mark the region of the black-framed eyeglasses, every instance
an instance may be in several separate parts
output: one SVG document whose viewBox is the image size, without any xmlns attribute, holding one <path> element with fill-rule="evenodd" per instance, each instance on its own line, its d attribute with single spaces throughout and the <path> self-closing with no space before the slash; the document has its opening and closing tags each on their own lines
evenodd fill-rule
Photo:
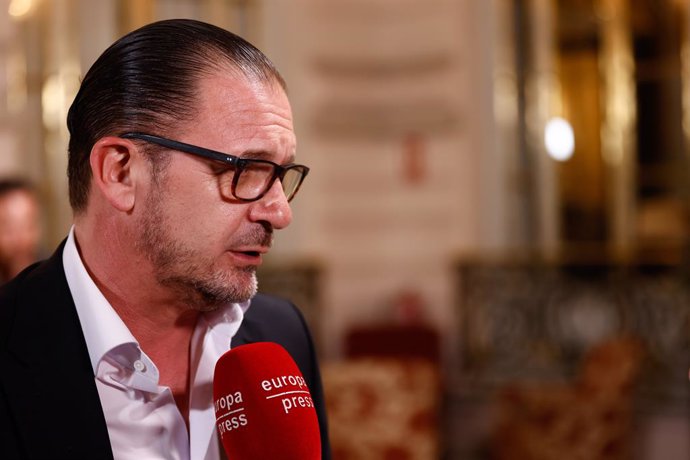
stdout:
<svg viewBox="0 0 690 460">
<path fill-rule="evenodd" d="M 283 166 L 267 160 L 243 158 L 217 151 L 144 133 L 130 132 L 118 136 L 125 139 L 136 139 L 155 144 L 170 149 L 217 161 L 232 167 L 234 173 L 230 175 L 224 174 L 220 180 L 221 193 L 227 198 L 233 197 L 239 200 L 247 202 L 256 201 L 263 197 L 272 186 L 276 179 L 280 179 L 283 191 L 288 201 L 293 199 L 310 169 L 306 166 L 297 164 L 291 164 Z"/>
</svg>

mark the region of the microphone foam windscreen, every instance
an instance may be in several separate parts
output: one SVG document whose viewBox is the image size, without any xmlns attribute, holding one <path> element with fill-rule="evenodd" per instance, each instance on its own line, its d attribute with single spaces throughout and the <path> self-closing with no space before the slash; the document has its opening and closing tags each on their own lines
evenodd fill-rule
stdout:
<svg viewBox="0 0 690 460">
<path fill-rule="evenodd" d="M 292 358 L 282 346 L 267 341 L 235 347 L 224 354 L 216 364 L 213 385 L 213 392 L 217 429 L 225 450 L 230 460 L 319 460 L 321 455 L 321 449 L 318 420 L 310 392 L 300 371 Z"/>
</svg>

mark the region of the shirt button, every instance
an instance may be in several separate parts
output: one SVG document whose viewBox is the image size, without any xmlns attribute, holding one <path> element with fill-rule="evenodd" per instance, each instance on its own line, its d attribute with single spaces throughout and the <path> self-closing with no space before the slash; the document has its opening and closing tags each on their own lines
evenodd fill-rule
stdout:
<svg viewBox="0 0 690 460">
<path fill-rule="evenodd" d="M 142 373 L 146 371 L 146 366 L 142 361 L 138 360 L 137 359 L 134 363 L 134 366 L 135 370 Z"/>
</svg>

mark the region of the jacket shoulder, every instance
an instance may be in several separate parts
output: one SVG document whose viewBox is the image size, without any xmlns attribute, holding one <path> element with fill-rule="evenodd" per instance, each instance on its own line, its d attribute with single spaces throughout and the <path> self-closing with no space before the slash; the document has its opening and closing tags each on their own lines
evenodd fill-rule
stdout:
<svg viewBox="0 0 690 460">
<path fill-rule="evenodd" d="M 308 327 L 300 310 L 292 303 L 287 300 L 277 297 L 264 294 L 257 294 L 252 300 L 251 305 L 245 316 L 242 326 L 243 332 L 250 336 L 252 341 L 271 341 L 279 343 L 286 347 L 291 344 L 311 347 L 311 341 Z"/>
</svg>

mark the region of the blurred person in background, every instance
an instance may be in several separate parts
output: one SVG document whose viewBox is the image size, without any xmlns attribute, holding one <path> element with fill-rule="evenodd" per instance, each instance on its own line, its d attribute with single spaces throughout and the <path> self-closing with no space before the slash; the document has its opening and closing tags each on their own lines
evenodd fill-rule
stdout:
<svg viewBox="0 0 690 460">
<path fill-rule="evenodd" d="M 29 182 L 22 179 L 6 178 L 8 179 L 0 179 L 0 284 L 11 279 L 27 266 L 38 260 L 42 233 L 39 199 L 33 187 Z"/>
</svg>

